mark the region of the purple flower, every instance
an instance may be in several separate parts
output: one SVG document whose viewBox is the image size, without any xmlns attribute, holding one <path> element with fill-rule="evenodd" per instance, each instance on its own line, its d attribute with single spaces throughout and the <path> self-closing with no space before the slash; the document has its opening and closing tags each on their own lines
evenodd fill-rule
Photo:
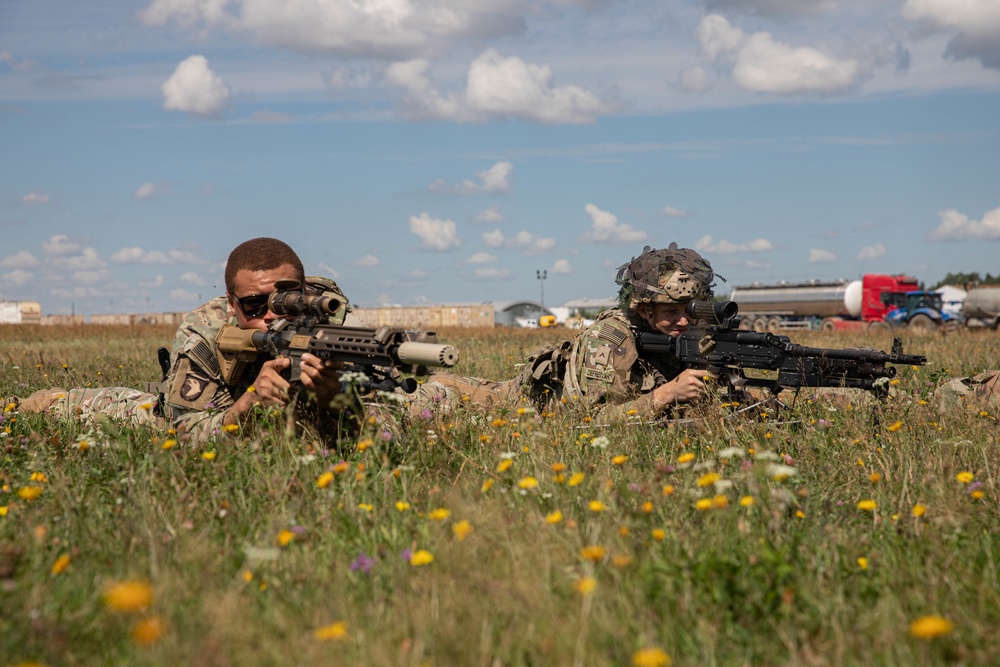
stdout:
<svg viewBox="0 0 1000 667">
<path fill-rule="evenodd" d="M 382 431 L 379 436 L 381 440 L 386 441 L 388 441 L 392 439 L 392 434 L 388 431 Z"/>
<path fill-rule="evenodd" d="M 973 482 L 967 486 L 967 492 L 971 493 L 977 490 L 983 485 L 982 482 L 977 480 Z"/>
<path fill-rule="evenodd" d="M 638 492 L 641 488 L 640 484 L 634 483 L 630 483 L 628 486 L 629 490 L 634 492 Z"/>
<path fill-rule="evenodd" d="M 428 421 L 432 419 L 433 415 L 429 408 L 424 408 L 420 413 L 419 417 L 423 420 Z"/>
<path fill-rule="evenodd" d="M 210 402 L 205 405 L 206 410 L 207 409 L 210 410 L 215 409 L 216 405 L 212 402 Z"/>
<path fill-rule="evenodd" d="M 820 418 L 817 422 L 818 425 L 823 428 L 829 428 L 833 423 L 825 419 Z"/>
<path fill-rule="evenodd" d="M 412 554 L 409 548 L 407 548 L 402 551 L 402 557 L 406 563 L 409 563 L 411 559 L 412 555 Z"/>
<path fill-rule="evenodd" d="M 741 465 L 741 470 L 745 471 L 751 469 L 753 464 L 752 463 L 752 462 L 748 460 L 744 460 Z"/>
<path fill-rule="evenodd" d="M 365 574 L 369 574 L 372 568 L 376 562 L 374 558 L 369 557 L 364 553 L 360 553 L 350 565 L 350 569 L 353 573 L 359 571 Z"/>
<path fill-rule="evenodd" d="M 302 534 L 306 531 L 304 527 L 299 525 L 296 525 L 291 528 L 292 532 L 296 534 Z"/>
</svg>

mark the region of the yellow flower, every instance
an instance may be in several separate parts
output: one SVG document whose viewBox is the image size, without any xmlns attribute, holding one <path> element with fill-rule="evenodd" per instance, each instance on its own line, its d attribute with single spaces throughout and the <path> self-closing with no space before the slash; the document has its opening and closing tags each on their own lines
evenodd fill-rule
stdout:
<svg viewBox="0 0 1000 667">
<path fill-rule="evenodd" d="M 433 562 L 434 556 L 428 551 L 421 549 L 412 554 L 409 562 L 411 566 L 422 566 Z"/>
<path fill-rule="evenodd" d="M 410 504 L 405 501 L 397 501 L 395 504 L 395 508 L 400 512 L 406 511 L 410 508 Z"/>
<path fill-rule="evenodd" d="M 69 564 L 70 564 L 71 558 L 68 554 L 63 554 L 56 559 L 51 568 L 51 573 L 54 575 L 58 575 L 65 571 Z"/>
<path fill-rule="evenodd" d="M 173 448 L 178 442 L 174 439 L 166 439 L 161 446 L 161 450 L 168 450 Z"/>
<path fill-rule="evenodd" d="M 590 545 L 581 550 L 580 555 L 583 559 L 595 562 L 599 562 L 604 558 L 606 551 L 604 547 L 597 545 Z"/>
<path fill-rule="evenodd" d="M 502 473 L 510 469 L 513 464 L 513 459 L 505 459 L 499 462 L 497 467 L 497 471 Z"/>
<path fill-rule="evenodd" d="M 294 532 L 287 530 L 283 530 L 278 533 L 277 539 L 277 543 L 282 547 L 286 546 L 292 542 L 295 538 Z"/>
<path fill-rule="evenodd" d="M 148 411 L 152 409 L 152 403 L 147 402 L 140 405 L 139 404 L 139 409 L 146 411 Z"/>
<path fill-rule="evenodd" d="M 711 508 L 714 502 L 710 499 L 699 499 L 695 505 L 696 509 L 703 511 Z"/>
<path fill-rule="evenodd" d="M 443 521 L 447 519 L 451 514 L 450 510 L 443 508 L 435 509 L 428 513 L 428 518 L 435 521 Z"/>
<path fill-rule="evenodd" d="M 104 595 L 105 606 L 114 611 L 128 613 L 140 611 L 150 606 L 153 600 L 152 588 L 148 582 L 139 580 L 129 580 L 110 584 L 105 588 Z"/>
<path fill-rule="evenodd" d="M 48 478 L 44 473 L 40 472 L 33 472 L 30 477 L 30 481 L 42 483 L 48 483 Z"/>
<path fill-rule="evenodd" d="M 912 636 L 923 639 L 932 639 L 936 637 L 951 633 L 955 627 L 952 622 L 940 616 L 932 615 L 927 615 L 919 618 L 913 621 L 910 625 L 909 631 Z"/>
<path fill-rule="evenodd" d="M 612 463 L 619 466 L 624 464 L 629 458 L 627 455 L 618 455 L 612 458 Z"/>
<path fill-rule="evenodd" d="M 956 478 L 960 483 L 967 484 L 974 480 L 974 474 L 970 472 L 964 471 L 957 474 Z"/>
<path fill-rule="evenodd" d="M 805 518 L 805 514 L 803 511 L 800 510 L 796 511 L 795 516 L 800 519 Z"/>
<path fill-rule="evenodd" d="M 252 571 L 248 570 L 244 570 L 242 574 L 242 578 L 246 583 L 250 583 L 254 577 Z"/>
<path fill-rule="evenodd" d="M 912 511 L 912 515 L 919 518 L 925 515 L 927 508 L 926 506 L 920 503 L 918 503 L 913 506 Z"/>
<path fill-rule="evenodd" d="M 598 500 L 591 500 L 588 504 L 589 509 L 593 512 L 600 512 L 605 511 L 606 507 L 604 503 Z"/>
<path fill-rule="evenodd" d="M 613 566 L 619 568 L 623 568 L 627 567 L 631 564 L 632 560 L 631 556 L 623 554 L 619 554 L 612 557 L 611 561 Z"/>
<path fill-rule="evenodd" d="M 553 476 L 552 481 L 556 484 L 563 484 L 565 481 L 565 475 L 561 473 Z"/>
<path fill-rule="evenodd" d="M 549 524 L 556 524 L 560 523 L 563 519 L 563 515 L 560 510 L 556 510 L 546 515 L 546 522 Z"/>
<path fill-rule="evenodd" d="M 867 570 L 868 568 L 868 559 L 865 557 L 860 557 L 856 560 L 859 566 L 862 570 Z"/>
<path fill-rule="evenodd" d="M 525 490 L 529 489 L 533 489 L 538 487 L 538 482 L 536 478 L 532 477 L 526 477 L 521 479 L 518 483 L 518 487 Z"/>
<path fill-rule="evenodd" d="M 569 486 L 573 487 L 578 485 L 582 483 L 585 477 L 584 473 L 580 472 L 571 475 L 567 483 Z"/>
<path fill-rule="evenodd" d="M 669 667 L 672 663 L 668 654 L 660 648 L 653 647 L 639 650 L 632 654 L 632 665 L 635 667 Z"/>
<path fill-rule="evenodd" d="M 346 472 L 350 469 L 350 465 L 347 461 L 342 461 L 337 463 L 332 466 L 331 471 L 336 474 L 342 474 Z"/>
<path fill-rule="evenodd" d="M 551 465 L 551 469 L 553 473 L 560 473 L 567 469 L 567 465 L 560 462 L 556 462 Z"/>
<path fill-rule="evenodd" d="M 19 488 L 18 495 L 22 500 L 31 501 L 40 496 L 43 490 L 41 487 L 35 486 L 27 486 L 20 489 Z"/>
<path fill-rule="evenodd" d="M 141 619 L 133 626 L 130 635 L 134 643 L 139 646 L 148 646 L 154 644 L 161 638 L 164 632 L 164 624 L 161 618 L 156 616 L 148 618 Z"/>
<path fill-rule="evenodd" d="M 328 471 L 320 475 L 315 485 L 319 488 L 326 488 L 332 481 L 334 477 L 334 473 Z"/>
<path fill-rule="evenodd" d="M 347 626 L 345 622 L 339 621 L 316 629 L 313 634 L 314 639 L 318 641 L 339 641 L 347 639 Z"/>
<path fill-rule="evenodd" d="M 903 425 L 903 421 L 897 421 L 886 428 L 890 432 L 895 432 L 901 429 Z"/>
<path fill-rule="evenodd" d="M 373 504 L 359 503 L 358 508 L 363 510 L 369 512 L 373 511 Z"/>
<path fill-rule="evenodd" d="M 662 495 L 667 496 L 674 495 L 675 491 L 675 487 L 672 485 L 665 485 L 662 489 Z"/>
<path fill-rule="evenodd" d="M 452 527 L 453 534 L 458 541 L 464 540 L 473 530 L 472 524 L 466 520 L 462 520 L 455 523 Z"/>
<path fill-rule="evenodd" d="M 217 454 L 213 451 L 205 451 L 207 452 L 203 452 L 201 456 L 204 460 L 211 461 L 215 459 Z"/>
<path fill-rule="evenodd" d="M 652 538 L 659 542 L 663 541 L 665 538 L 665 530 L 661 529 L 654 529 L 652 532 Z"/>
<path fill-rule="evenodd" d="M 0 506 L 0 517 L 4 517 L 7 516 L 8 510 L 8 506 Z"/>
<path fill-rule="evenodd" d="M 597 587 L 597 582 L 595 578 L 586 576 L 577 580 L 575 584 L 575 588 L 579 594 L 586 596 L 591 595 Z"/>
<path fill-rule="evenodd" d="M 707 473 L 701 476 L 697 481 L 698 486 L 704 487 L 709 486 L 713 484 L 721 478 L 720 474 L 714 473 Z"/>
<path fill-rule="evenodd" d="M 984 494 L 986 493 L 981 490 L 977 489 L 973 491 L 970 494 L 973 499 L 978 500 L 982 499 L 986 495 Z"/>
<path fill-rule="evenodd" d="M 488 444 L 492 440 L 491 436 L 487 435 L 488 434 L 484 434 L 479 437 L 480 442 L 484 444 Z"/>
<path fill-rule="evenodd" d="M 626 526 L 621 526 L 619 529 L 619 535 L 623 537 L 627 537 L 630 533 L 630 529 Z"/>
<path fill-rule="evenodd" d="M 653 512 L 654 507 L 653 502 L 647 501 L 642 504 L 640 508 L 643 513 L 649 514 Z"/>
<path fill-rule="evenodd" d="M 678 463 L 681 464 L 687 463 L 693 461 L 695 457 L 695 453 L 685 453 L 680 455 L 677 460 Z"/>
<path fill-rule="evenodd" d="M 878 483 L 881 479 L 881 474 L 877 472 L 874 472 L 869 475 L 869 480 L 873 483 Z"/>
<path fill-rule="evenodd" d="M 630 409 L 625 413 L 629 416 L 634 416 L 638 414 L 638 411 L 634 409 Z"/>
<path fill-rule="evenodd" d="M 484 493 L 490 490 L 494 483 L 494 479 L 486 479 L 483 483 L 481 487 L 481 492 Z"/>
<path fill-rule="evenodd" d="M 857 508 L 864 511 L 872 511 L 877 508 L 877 503 L 871 499 L 867 499 L 857 502 Z"/>
<path fill-rule="evenodd" d="M 239 424 L 228 424 L 223 426 L 221 430 L 227 433 L 233 433 L 239 430 Z"/>
<path fill-rule="evenodd" d="M 747 495 L 749 496 L 743 496 L 740 500 L 740 505 L 744 507 L 750 507 L 754 502 L 754 497 Z"/>
<path fill-rule="evenodd" d="M 713 496 L 712 502 L 714 507 L 720 509 L 725 508 L 729 506 L 729 501 L 727 496 L 720 494 Z"/>
</svg>

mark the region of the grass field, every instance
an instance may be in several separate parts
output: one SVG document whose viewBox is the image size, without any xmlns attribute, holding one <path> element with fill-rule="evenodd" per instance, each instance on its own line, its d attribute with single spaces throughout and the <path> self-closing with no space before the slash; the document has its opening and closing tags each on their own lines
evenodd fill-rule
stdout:
<svg viewBox="0 0 1000 667">
<path fill-rule="evenodd" d="M 471 408 L 436 416 L 394 438 L 374 427 L 336 452 L 285 433 L 283 418 L 252 433 L 224 434 L 200 447 L 180 445 L 170 432 L 110 423 L 88 425 L 7 410 L 0 429 L 0 664 L 91 665 L 1000 665 L 1000 440 L 995 407 L 939 414 L 931 393 L 945 378 L 1000 366 L 1000 336 L 988 331 L 906 337 L 907 352 L 928 356 L 928 366 L 900 368 L 897 396 L 875 411 L 865 400 L 797 402 L 791 410 L 751 421 L 714 408 L 689 425 L 599 424 L 560 411 L 542 414 L 516 406 L 484 413 Z M 47 386 L 135 386 L 159 377 L 154 348 L 172 340 L 173 330 L 158 328 L 44 328 L 0 327 L 0 394 L 23 396 Z M 561 331 L 439 331 L 462 351 L 461 373 L 501 379 L 515 375 L 516 364 Z M 796 342 L 835 347 L 872 343 L 887 350 L 891 339 L 796 333 Z"/>
</svg>

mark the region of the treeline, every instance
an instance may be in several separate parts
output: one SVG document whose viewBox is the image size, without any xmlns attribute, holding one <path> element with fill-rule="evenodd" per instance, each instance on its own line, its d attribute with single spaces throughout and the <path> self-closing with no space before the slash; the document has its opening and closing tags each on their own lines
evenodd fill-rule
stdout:
<svg viewBox="0 0 1000 667">
<path fill-rule="evenodd" d="M 996 277 L 987 272 L 983 278 L 978 272 L 962 273 L 953 273 L 949 272 L 944 278 L 931 288 L 933 290 L 945 285 L 964 285 L 969 284 L 969 286 L 980 285 L 991 285 L 1000 284 L 1000 273 Z"/>
</svg>

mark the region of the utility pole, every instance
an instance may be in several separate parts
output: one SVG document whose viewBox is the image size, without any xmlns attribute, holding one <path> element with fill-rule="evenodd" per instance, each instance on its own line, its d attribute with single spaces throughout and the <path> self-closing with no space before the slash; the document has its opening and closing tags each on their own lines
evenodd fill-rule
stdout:
<svg viewBox="0 0 1000 667">
<path fill-rule="evenodd" d="M 544 308 L 544 282 L 547 278 L 547 270 L 536 270 L 536 276 L 540 283 L 541 289 L 541 294 L 540 305 Z"/>
</svg>

